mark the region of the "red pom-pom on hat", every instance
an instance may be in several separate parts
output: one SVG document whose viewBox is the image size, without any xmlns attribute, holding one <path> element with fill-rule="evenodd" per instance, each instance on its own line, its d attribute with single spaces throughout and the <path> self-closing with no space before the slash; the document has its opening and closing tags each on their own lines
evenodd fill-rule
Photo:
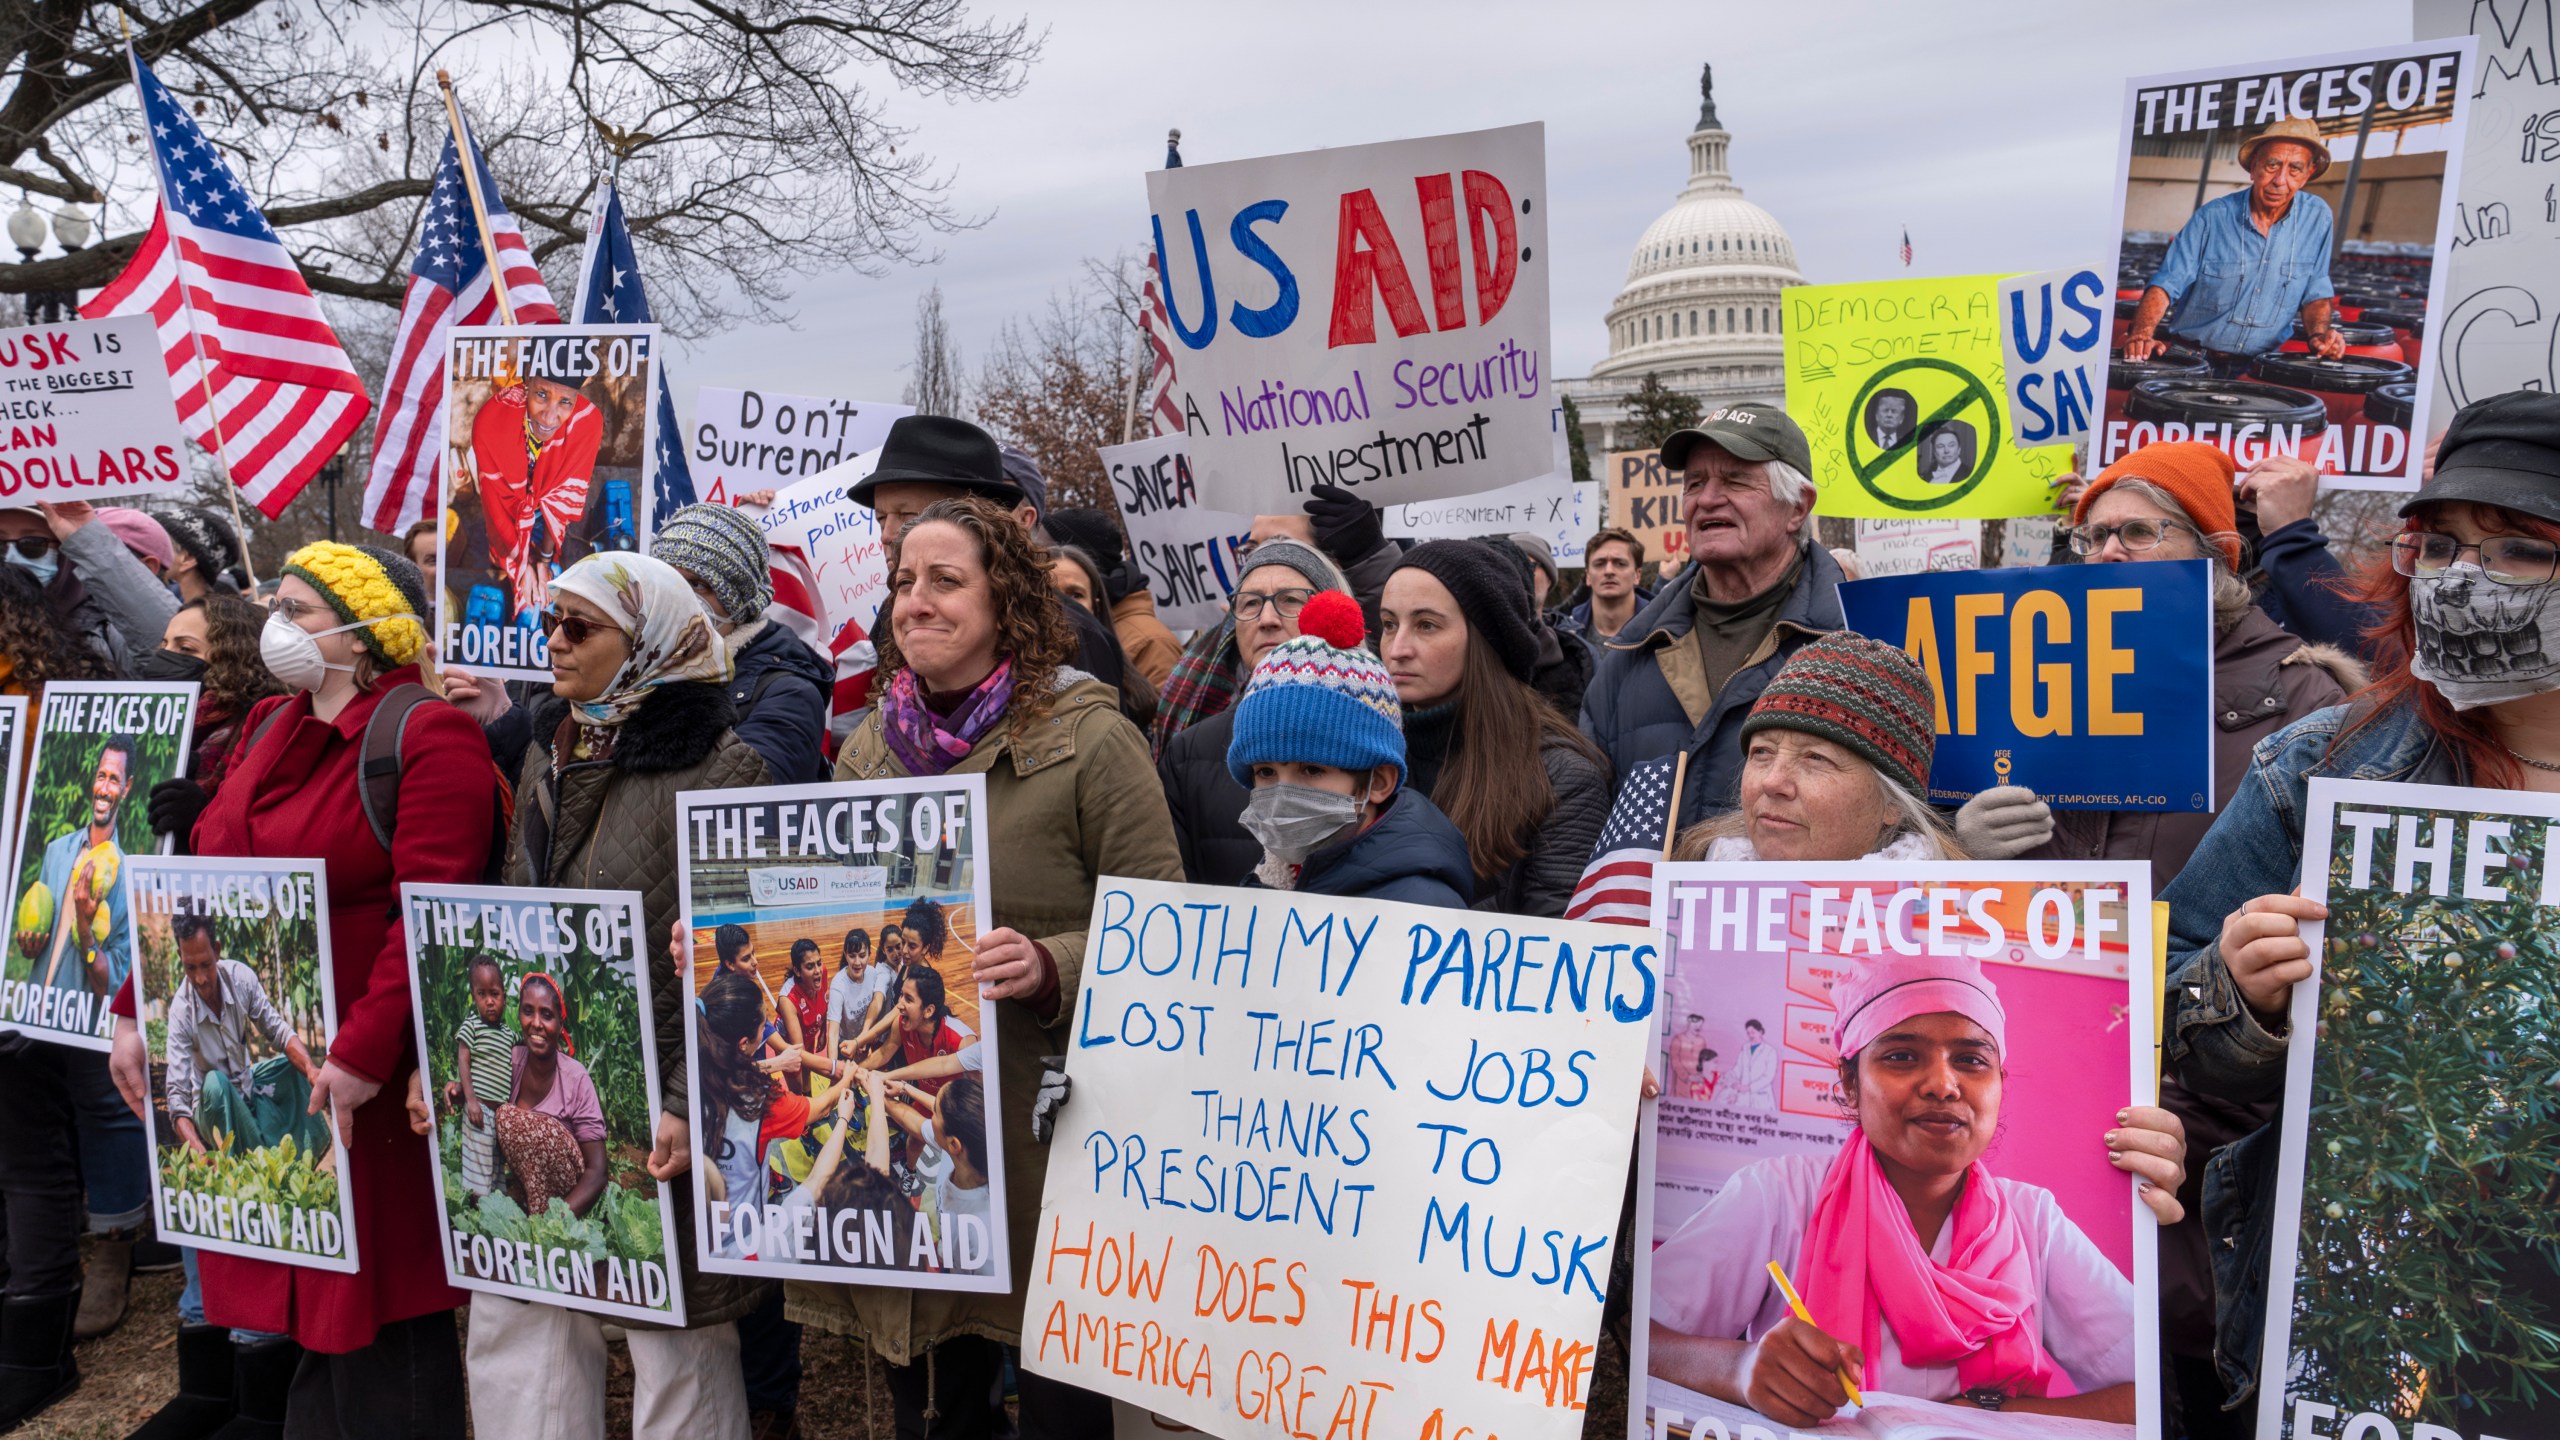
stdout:
<svg viewBox="0 0 2560 1440">
<path fill-rule="evenodd" d="M 1360 606 L 1353 597 L 1338 591 L 1318 591 L 1301 610 L 1298 620 L 1300 634 L 1318 637 L 1337 649 L 1356 649 L 1364 644 L 1366 637 L 1366 621 Z"/>
</svg>

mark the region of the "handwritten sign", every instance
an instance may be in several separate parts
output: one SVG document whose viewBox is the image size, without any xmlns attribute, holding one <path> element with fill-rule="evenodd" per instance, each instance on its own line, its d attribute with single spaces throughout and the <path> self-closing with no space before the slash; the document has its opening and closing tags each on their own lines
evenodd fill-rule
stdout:
<svg viewBox="0 0 2560 1440">
<path fill-rule="evenodd" d="M 1383 504 L 1482 492 L 1547 474 L 1554 371 L 1548 320 L 1547 190 L 1541 124 L 1524 126 L 1161 170 L 1147 176 L 1156 263 L 1175 341 L 1176 391 L 1209 507 L 1243 514 L 1298 513 L 1311 486 L 1331 483 Z"/>
<path fill-rule="evenodd" d="M 1420 541 L 1445 538 L 1461 539 L 1521 532 L 1536 533 L 1552 547 L 1558 567 L 1569 569 L 1582 565 L 1585 537 L 1600 525 L 1600 485 L 1573 482 L 1570 455 L 1562 407 L 1551 411 L 1552 470 L 1536 479 L 1482 493 L 1440 500 L 1409 502 L 1384 511 L 1385 533 Z"/>
<path fill-rule="evenodd" d="M 1980 521 L 1951 519 L 1921 520 L 1856 520 L 1853 548 L 1859 563 L 1861 579 L 1980 568 L 1983 529 Z"/>
<path fill-rule="evenodd" d="M 914 412 L 910 405 L 847 400 L 705 385 L 696 388 L 693 432 L 688 438 L 687 455 L 700 498 L 707 503 L 734 504 L 741 494 L 786 487 L 881 446 L 893 421 Z"/>
<path fill-rule="evenodd" d="M 1253 516 L 1204 506 L 1187 437 L 1169 434 L 1100 449 L 1131 548 L 1153 594 L 1157 616 L 1175 629 L 1200 629 L 1220 623 L 1240 577 L 1239 565 L 1250 540 Z"/>
<path fill-rule="evenodd" d="M 2399 305 L 2385 318 L 2416 322 L 2401 340 L 2433 354 L 2428 434 L 2439 437 L 2456 409 L 2489 396 L 2523 388 L 2560 393 L 2560 279 L 2544 253 L 2560 235 L 2560 205 L 2554 205 L 2555 162 L 2560 162 L 2560 31 L 2536 8 L 2514 11 L 2472 0 L 2415 0 L 2413 31 L 2422 41 L 2471 34 L 2478 49 L 2450 243 L 2438 267 L 2445 276 L 2439 304 L 2421 313 Z"/>
<path fill-rule="evenodd" d="M 1581 1429 L 1657 981 L 1660 942 L 1650 931 L 1365 901 L 1108 879 L 1097 890 L 1069 1060 L 1077 1084 L 1053 1145 L 1022 1332 L 1024 1365 L 1215 1434 L 1569 1438 Z"/>
<path fill-rule="evenodd" d="M 2244 468 L 2273 453 L 2313 461 L 2332 487 L 2413 491 L 2420 484 L 2441 347 L 2424 341 L 2428 316 L 2447 317 L 2446 260 L 2459 242 L 2457 200 L 2474 89 L 2473 42 L 2466 37 L 2129 78 L 2124 87 L 2116 161 L 2119 253 L 2112 292 L 2142 307 L 2119 321 L 2119 357 L 2150 311 L 2159 315 L 2146 337 L 2169 348 L 2140 368 L 2118 363 L 2086 462 L 2091 473 L 2156 440 L 2195 440 L 2220 447 Z M 2288 201 L 2282 221 L 2306 248 L 2252 267 L 2229 258 L 2255 242 L 2259 202 L 2237 152 L 2277 123 L 2314 128 L 2328 159 Z M 2313 328 L 2334 329 L 2342 355 L 2311 354 Z M 2488 147 L 2516 154 L 2520 138 L 2511 127 Z M 2542 179 L 2530 187 L 2535 215 L 2545 207 Z M 2463 318 L 2475 322 L 2501 306 L 2495 301 Z"/>
<path fill-rule="evenodd" d="M 437 1141 L 433 1153 L 448 1281 L 463 1288 L 630 1319 L 680 1325 L 685 1315 L 672 1197 L 643 1167 L 612 1165 L 607 1157 L 643 1154 L 654 1143 L 661 1077 L 641 897 L 635 892 L 403 884 L 402 903 L 422 1087 Z M 541 1131 L 558 1124 L 583 1163 L 594 1166 L 565 1182 L 539 1163 Z M 536 1113 L 503 1132 L 497 1123 L 499 1107 L 534 1092 L 549 1098 Z M 590 1163 L 584 1145 L 600 1142 L 603 1150 Z"/>
<path fill-rule="evenodd" d="M 144 314 L 0 330 L 0 502 L 16 505 L 56 502 L 108 503 L 119 497 L 184 488 L 188 462 L 154 321 Z"/>
<path fill-rule="evenodd" d="M 1936 744 L 1927 800 L 1957 804 L 1983 789 L 2021 784 L 2059 808 L 2201 812 L 2213 809 L 2212 613 L 2208 562 L 2185 560 L 1944 572 L 1857 581 L 1839 587 L 1847 628 L 1901 646 L 1927 671 L 1935 701 Z"/>
<path fill-rule="evenodd" d="M 2082 442 L 2090 435 L 2106 390 L 2107 283 L 2095 270 L 2051 271 L 2009 277 L 1998 282 L 1997 309 L 2009 404 L 2009 441 L 2018 448 Z"/>
<path fill-rule="evenodd" d="M 360 1267 L 346 1149 L 330 1115 L 310 1113 L 309 1101 L 338 1025 L 325 870 L 321 860 L 135 855 L 125 876 L 135 1011 L 152 1043 L 152 1070 L 162 1077 L 145 1128 L 154 1171 L 153 1206 L 159 1232 L 192 1246 L 291 1265 L 351 1273 Z M 227 1034 L 232 1044 L 207 1044 L 208 1036 Z"/>
<path fill-rule="evenodd" d="M 880 453 L 875 448 L 780 490 L 758 520 L 769 545 L 777 549 L 796 548 L 809 564 L 827 633 L 835 634 L 851 623 L 867 635 L 888 593 L 885 550 L 875 512 L 849 498 L 850 485 L 870 473 Z"/>
<path fill-rule="evenodd" d="M 2070 463 L 2068 449 L 2017 450 L 2011 446 L 1996 292 L 2000 277 L 1985 275 L 1792 288 L 1785 292 L 1783 338 L 1787 409 L 1804 429 L 1810 443 L 1820 514 L 1862 518 L 1997 518 L 2038 513 L 2050 507 L 2049 481 Z"/>
<path fill-rule="evenodd" d="M 1665 469 L 1656 450 L 1610 452 L 1605 460 L 1606 510 L 1608 524 L 1629 530 L 1643 542 L 1646 556 L 1660 558 L 1665 570 L 1686 559 L 1687 532 L 1682 507 L 1682 477 Z"/>
<path fill-rule="evenodd" d="M 2300 877 L 2303 897 L 2326 906 L 2327 919 L 2303 925 L 2315 975 L 2291 987 L 2265 1319 L 2256 1435 L 2263 1437 L 2397 1433 L 2439 1440 L 2549 1434 L 2559 1409 L 2547 1389 L 2512 1383 L 2560 1364 L 2560 1304 L 2538 1236 L 2552 1233 L 2548 1196 L 2533 1183 L 2560 1139 L 2560 1117 L 2534 1092 L 2560 1064 L 2542 1003 L 2560 977 L 2560 797 L 2526 792 L 2312 778 L 2306 796 Z M 2445 1324 L 2448 1304 L 2460 1305 L 2461 1324 Z"/>
</svg>

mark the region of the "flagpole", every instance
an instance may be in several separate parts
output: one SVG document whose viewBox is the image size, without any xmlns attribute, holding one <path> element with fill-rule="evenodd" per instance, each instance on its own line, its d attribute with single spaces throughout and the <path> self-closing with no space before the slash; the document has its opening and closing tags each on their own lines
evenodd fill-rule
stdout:
<svg viewBox="0 0 2560 1440">
<path fill-rule="evenodd" d="M 221 417 L 210 383 L 210 364 L 193 307 L 182 253 L 172 255 L 171 262 L 177 271 L 177 288 L 187 320 L 200 387 L 215 440 L 214 453 L 240 545 L 241 563 L 254 591 L 258 582 L 249 544 L 249 532 L 239 498 L 239 490 L 229 467 Z M 129 72 L 140 98 L 142 90 L 138 59 L 125 12 L 118 8 L 118 20 L 127 51 Z M 169 201 L 165 175 L 161 170 L 156 142 L 149 146 L 166 232 Z M 174 248 L 176 240 L 171 233 L 168 241 Z"/>
<path fill-rule="evenodd" d="M 437 77 L 449 118 L 468 197 L 472 207 L 501 322 L 510 326 L 517 324 L 505 275 L 489 223 L 485 203 L 477 182 L 476 152 L 465 129 L 448 71 L 439 67 Z"/>
</svg>

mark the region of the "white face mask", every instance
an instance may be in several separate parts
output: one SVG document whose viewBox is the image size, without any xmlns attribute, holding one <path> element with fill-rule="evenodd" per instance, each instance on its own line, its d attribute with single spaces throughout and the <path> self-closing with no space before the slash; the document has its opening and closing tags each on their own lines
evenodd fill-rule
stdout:
<svg viewBox="0 0 2560 1440">
<path fill-rule="evenodd" d="M 1290 864 L 1302 863 L 1305 858 L 1360 819 L 1364 805 L 1362 799 L 1316 788 L 1284 783 L 1253 789 L 1239 818 L 1240 824 L 1262 844 L 1269 855 Z"/>
<path fill-rule="evenodd" d="M 2506 586 L 2490 580 L 2479 565 L 2461 561 L 2438 577 L 2413 579 L 2409 588 L 2415 637 L 2410 671 L 2433 685 L 2458 712 L 2560 689 L 2560 609 L 2550 603 L 2560 586 Z"/>
<path fill-rule="evenodd" d="M 317 690 L 331 670 L 353 672 L 353 665 L 334 665 L 325 661 L 317 642 L 321 636 L 338 634 L 397 619 L 416 619 L 411 615 L 387 616 L 333 627 L 316 633 L 307 631 L 282 614 L 271 614 L 262 631 L 260 645 L 261 660 L 279 682 L 296 691 Z"/>
</svg>

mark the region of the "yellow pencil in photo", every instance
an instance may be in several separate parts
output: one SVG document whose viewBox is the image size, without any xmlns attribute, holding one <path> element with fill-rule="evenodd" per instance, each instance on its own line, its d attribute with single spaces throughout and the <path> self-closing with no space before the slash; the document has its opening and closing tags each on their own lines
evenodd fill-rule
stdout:
<svg viewBox="0 0 2560 1440">
<path fill-rule="evenodd" d="M 1771 1260 L 1765 1267 L 1796 1317 L 1809 1326 L 1817 1324 L 1777 1260 Z M 1865 1402 L 1855 1382 L 1846 1369 L 1842 1368 L 1837 1372 L 1852 1403 L 1863 1409 Z"/>
</svg>

